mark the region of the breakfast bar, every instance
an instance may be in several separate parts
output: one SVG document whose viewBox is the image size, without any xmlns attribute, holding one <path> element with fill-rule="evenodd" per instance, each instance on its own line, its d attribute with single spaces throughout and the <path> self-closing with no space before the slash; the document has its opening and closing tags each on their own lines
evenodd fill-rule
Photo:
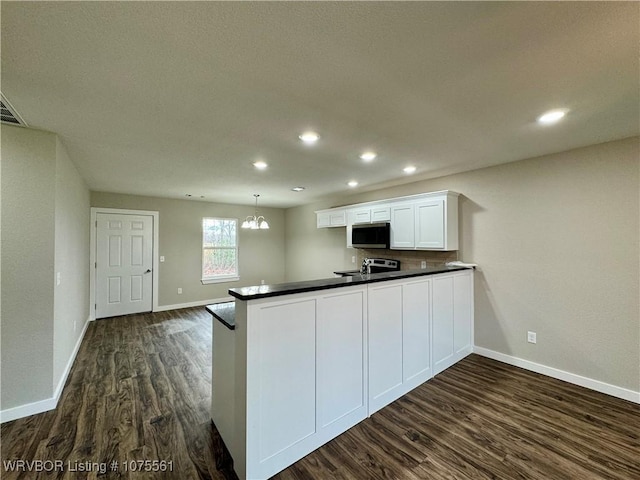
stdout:
<svg viewBox="0 0 640 480">
<path fill-rule="evenodd" d="M 473 269 L 460 266 L 444 266 L 435 268 L 399 271 L 229 289 L 236 302 L 206 307 L 216 319 L 213 324 L 212 418 L 234 462 L 234 468 L 240 479 L 259 479 L 271 477 L 472 352 L 473 334 Z"/>
</svg>

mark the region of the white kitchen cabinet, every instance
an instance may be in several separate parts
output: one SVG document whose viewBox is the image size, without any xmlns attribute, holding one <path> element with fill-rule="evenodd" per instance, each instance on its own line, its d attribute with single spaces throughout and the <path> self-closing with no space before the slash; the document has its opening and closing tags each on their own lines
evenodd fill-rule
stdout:
<svg viewBox="0 0 640 480">
<path fill-rule="evenodd" d="M 445 222 L 444 215 L 445 211 L 443 199 L 435 199 L 429 201 L 419 202 L 415 204 L 415 247 L 423 249 L 443 249 L 445 240 Z"/>
<path fill-rule="evenodd" d="M 333 438 L 365 418 L 367 414 L 366 321 L 366 306 L 367 290 L 363 287 L 332 290 L 320 296 L 317 301 L 316 342 L 317 354 L 316 358 L 317 408 L 316 420 L 318 441 L 322 443 Z"/>
<path fill-rule="evenodd" d="M 367 208 L 363 209 L 358 209 L 353 211 L 353 224 L 371 223 L 371 209 Z"/>
<path fill-rule="evenodd" d="M 391 249 L 458 250 L 458 195 L 452 192 L 437 192 L 435 193 L 422 195 L 410 202 L 404 202 L 391 206 Z"/>
<path fill-rule="evenodd" d="M 371 222 L 374 223 L 389 222 L 391 217 L 390 206 L 386 205 L 375 207 L 371 207 Z"/>
<path fill-rule="evenodd" d="M 432 329 L 433 375 L 437 374 L 463 358 L 472 351 L 473 326 L 473 270 L 464 270 L 453 274 L 437 275 L 433 277 L 432 298 L 433 305 L 432 314 Z"/>
<path fill-rule="evenodd" d="M 368 298 L 369 326 L 369 411 L 370 415 L 431 378 L 430 331 L 430 280 L 423 278 L 411 280 L 401 280 L 369 285 Z"/>
<path fill-rule="evenodd" d="M 315 212 L 317 216 L 317 228 L 339 227 L 347 225 L 347 218 L 346 209 L 340 209 L 333 209 L 323 210 Z"/>
<path fill-rule="evenodd" d="M 381 223 L 390 221 L 391 213 L 389 205 L 380 205 L 373 207 L 358 208 L 350 211 L 352 214 L 352 224 L 373 223 Z"/>
<path fill-rule="evenodd" d="M 402 203 L 404 204 L 392 205 L 391 208 L 390 236 L 390 249 L 413 249 L 415 246 L 415 208 L 413 203 Z"/>
<path fill-rule="evenodd" d="M 239 478 L 268 478 L 301 458 L 367 417 L 367 380 L 366 358 L 367 348 L 366 309 L 367 287 L 363 285 L 270 298 L 248 302 L 236 302 L 236 360 L 246 357 L 246 364 L 236 363 L 242 381 L 235 385 L 235 415 L 246 416 L 246 422 L 232 434 L 226 436 L 228 444 Z M 230 413 L 226 406 L 214 405 L 222 418 Z"/>
</svg>

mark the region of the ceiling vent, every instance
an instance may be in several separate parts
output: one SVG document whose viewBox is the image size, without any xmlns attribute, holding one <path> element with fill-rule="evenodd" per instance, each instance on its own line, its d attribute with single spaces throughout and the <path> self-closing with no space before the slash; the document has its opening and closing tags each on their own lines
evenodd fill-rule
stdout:
<svg viewBox="0 0 640 480">
<path fill-rule="evenodd" d="M 0 94 L 0 110 L 1 116 L 0 120 L 4 123 L 6 123 L 14 125 L 27 126 L 26 122 L 22 118 L 16 111 L 10 103 L 1 92 Z"/>
</svg>

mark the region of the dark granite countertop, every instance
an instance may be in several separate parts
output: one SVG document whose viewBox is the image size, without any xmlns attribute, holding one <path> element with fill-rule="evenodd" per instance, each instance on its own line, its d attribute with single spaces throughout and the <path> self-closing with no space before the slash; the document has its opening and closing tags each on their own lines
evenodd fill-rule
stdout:
<svg viewBox="0 0 640 480">
<path fill-rule="evenodd" d="M 229 329 L 234 330 L 235 328 L 235 301 L 230 301 L 232 302 L 227 302 L 215 304 L 211 304 L 206 306 L 206 310 L 211 313 L 214 318 L 218 320 Z"/>
<path fill-rule="evenodd" d="M 312 291 L 336 288 L 392 280 L 444 273 L 468 269 L 470 267 L 460 266 L 443 266 L 441 267 L 429 267 L 425 269 L 406 270 L 369 274 L 365 274 L 336 278 L 330 278 L 297 282 L 242 287 L 229 289 L 229 294 L 237 299 L 245 301 Z"/>
</svg>

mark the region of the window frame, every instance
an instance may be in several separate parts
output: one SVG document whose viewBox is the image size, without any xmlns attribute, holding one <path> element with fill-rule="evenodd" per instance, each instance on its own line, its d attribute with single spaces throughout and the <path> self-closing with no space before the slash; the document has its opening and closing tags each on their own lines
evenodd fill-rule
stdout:
<svg viewBox="0 0 640 480">
<path fill-rule="evenodd" d="M 202 217 L 201 228 L 201 284 L 207 284 L 222 283 L 236 281 L 240 281 L 239 238 L 239 222 L 237 218 L 216 217 Z M 233 221 L 235 224 L 235 229 L 236 233 L 235 238 L 235 247 L 221 247 L 217 246 L 211 247 L 205 247 L 205 240 L 204 236 L 205 230 L 205 222 L 208 220 L 223 221 Z M 231 274 L 210 276 L 205 276 L 204 272 L 205 264 L 205 250 L 235 250 L 236 268 L 235 274 Z"/>
</svg>

